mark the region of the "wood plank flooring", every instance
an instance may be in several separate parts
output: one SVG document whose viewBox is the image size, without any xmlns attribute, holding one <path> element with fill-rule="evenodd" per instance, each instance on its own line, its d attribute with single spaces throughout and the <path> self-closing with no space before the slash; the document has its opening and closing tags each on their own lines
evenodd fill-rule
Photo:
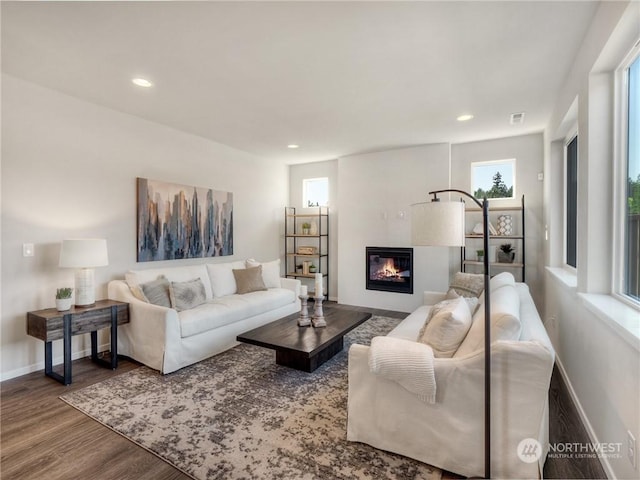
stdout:
<svg viewBox="0 0 640 480">
<path fill-rule="evenodd" d="M 59 396 L 137 368 L 140 364 L 127 359 L 120 359 L 118 370 L 112 371 L 93 364 L 88 357 L 73 362 L 73 383 L 66 387 L 47 377 L 40 371 L 0 383 L 0 479 L 5 480 L 68 479 L 169 480 L 190 478 L 154 455 L 59 400 Z M 554 370 L 550 394 L 550 442 L 590 442 L 558 372 Z M 607 478 L 597 459 L 548 459 L 545 465 L 545 478 Z M 332 302 L 332 306 L 403 319 L 407 313 L 337 305 Z M 442 477 L 447 480 L 464 478 L 446 471 Z"/>
</svg>

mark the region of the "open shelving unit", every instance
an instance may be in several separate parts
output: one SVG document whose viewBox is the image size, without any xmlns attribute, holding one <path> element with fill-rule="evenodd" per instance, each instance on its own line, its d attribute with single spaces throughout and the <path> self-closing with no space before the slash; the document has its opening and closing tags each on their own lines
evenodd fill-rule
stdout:
<svg viewBox="0 0 640 480">
<path fill-rule="evenodd" d="M 525 251 L 525 200 L 523 195 L 521 199 L 521 205 L 513 207 L 501 207 L 491 208 L 491 203 L 489 203 L 489 219 L 491 223 L 495 225 L 498 217 L 502 213 L 513 213 L 520 216 L 520 223 L 513 219 L 513 224 L 514 229 L 518 223 L 520 231 L 516 234 L 506 235 L 489 235 L 489 242 L 497 245 L 497 249 L 504 240 L 513 240 L 516 244 L 516 251 L 520 251 L 517 262 L 507 263 L 490 261 L 490 267 L 510 269 L 519 269 L 521 272 L 521 281 L 525 282 L 525 268 L 526 262 Z M 467 266 L 483 266 L 483 262 L 466 258 L 466 251 L 471 241 L 479 240 L 481 243 L 484 236 L 481 234 L 469 233 L 465 235 L 465 246 L 461 247 L 460 258 L 463 272 L 467 271 Z M 471 214 L 477 213 L 481 214 L 482 210 L 478 208 L 468 208 L 464 211 L 467 218 Z M 483 244 L 479 243 L 480 249 Z M 485 252 L 486 256 L 490 252 Z"/>
<path fill-rule="evenodd" d="M 294 207 L 285 207 L 285 275 L 289 278 L 300 278 L 304 283 L 304 279 L 315 279 L 315 273 L 321 273 L 323 277 L 323 293 L 328 298 L 329 292 L 329 207 L 306 208 L 298 210 Z M 316 266 L 316 272 L 299 271 L 296 267 L 307 262 Z M 317 229 L 314 233 L 303 233 L 303 223 L 315 222 Z M 314 248 L 314 253 L 301 253 L 300 248 Z M 314 283 L 309 283 L 308 287 L 313 287 Z M 310 290 L 309 295 L 313 296 L 314 292 Z"/>
</svg>

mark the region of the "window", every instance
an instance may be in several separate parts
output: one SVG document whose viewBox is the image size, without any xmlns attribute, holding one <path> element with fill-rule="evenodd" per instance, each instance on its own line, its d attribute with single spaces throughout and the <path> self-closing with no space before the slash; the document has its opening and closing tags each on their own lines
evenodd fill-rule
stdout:
<svg viewBox="0 0 640 480">
<path fill-rule="evenodd" d="M 626 69 L 626 91 L 623 96 L 626 108 L 626 122 L 623 128 L 625 143 L 622 150 L 626 160 L 623 164 L 624 179 L 626 185 L 623 189 L 625 202 L 623 226 L 624 234 L 623 267 L 623 278 L 622 293 L 636 301 L 640 301 L 640 57 L 637 53 Z"/>
<path fill-rule="evenodd" d="M 323 177 L 321 178 L 317 178 L 303 179 L 303 207 L 321 207 L 328 206 L 329 202 L 329 182 L 327 177 Z"/>
<path fill-rule="evenodd" d="M 578 183 L 577 179 L 578 169 L 578 138 L 576 134 L 569 142 L 566 146 L 565 193 L 566 200 L 565 209 L 565 263 L 575 269 L 577 265 L 577 187 Z"/>
<path fill-rule="evenodd" d="M 475 197 L 479 199 L 485 198 L 515 198 L 515 159 L 500 160 L 471 163 L 471 188 Z"/>
</svg>

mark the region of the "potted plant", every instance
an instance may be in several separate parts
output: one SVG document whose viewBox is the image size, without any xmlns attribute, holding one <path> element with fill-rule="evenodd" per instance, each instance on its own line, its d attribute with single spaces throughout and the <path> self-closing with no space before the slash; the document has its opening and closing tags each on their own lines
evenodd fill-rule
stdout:
<svg viewBox="0 0 640 480">
<path fill-rule="evenodd" d="M 484 259 L 484 250 L 482 249 L 478 249 L 477 251 L 476 249 L 477 260 L 478 262 L 482 262 Z"/>
<path fill-rule="evenodd" d="M 310 223 L 306 222 L 302 224 L 302 231 L 304 235 L 309 235 L 310 233 L 310 227 L 311 227 Z"/>
<path fill-rule="evenodd" d="M 515 256 L 515 251 L 510 243 L 500 245 L 500 250 L 498 253 L 498 263 L 513 263 Z"/>
<path fill-rule="evenodd" d="M 296 272 L 298 273 L 302 273 L 303 269 L 303 265 L 302 264 L 298 264 L 297 266 L 296 264 Z"/>
<path fill-rule="evenodd" d="M 59 311 L 65 311 L 70 310 L 72 302 L 72 298 L 73 289 L 69 287 L 64 287 L 62 288 L 58 288 L 56 292 L 56 309 Z"/>
<path fill-rule="evenodd" d="M 309 273 L 314 274 L 316 273 L 317 269 L 317 268 L 314 263 L 309 266 Z"/>
</svg>

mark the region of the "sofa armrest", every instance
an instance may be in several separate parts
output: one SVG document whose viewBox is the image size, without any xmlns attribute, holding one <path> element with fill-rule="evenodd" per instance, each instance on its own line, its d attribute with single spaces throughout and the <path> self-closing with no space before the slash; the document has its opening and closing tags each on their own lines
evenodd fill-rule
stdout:
<svg viewBox="0 0 640 480">
<path fill-rule="evenodd" d="M 177 310 L 144 302 L 134 296 L 125 281 L 115 280 L 108 283 L 108 297 L 112 299 L 129 303 L 129 323 L 119 327 L 118 344 L 119 350 L 122 354 L 127 355 L 155 369 L 163 371 L 164 359 L 173 355 L 172 346 L 178 344 L 181 337 L 180 325 Z"/>
<path fill-rule="evenodd" d="M 446 299 L 446 293 L 444 292 L 425 291 L 423 294 L 423 305 L 434 305 Z"/>
<path fill-rule="evenodd" d="M 281 277 L 280 282 L 281 280 L 281 288 L 289 289 L 290 290 L 294 292 L 297 298 L 299 296 L 300 292 L 301 281 L 297 279 L 289 278 L 285 277 Z"/>
</svg>

